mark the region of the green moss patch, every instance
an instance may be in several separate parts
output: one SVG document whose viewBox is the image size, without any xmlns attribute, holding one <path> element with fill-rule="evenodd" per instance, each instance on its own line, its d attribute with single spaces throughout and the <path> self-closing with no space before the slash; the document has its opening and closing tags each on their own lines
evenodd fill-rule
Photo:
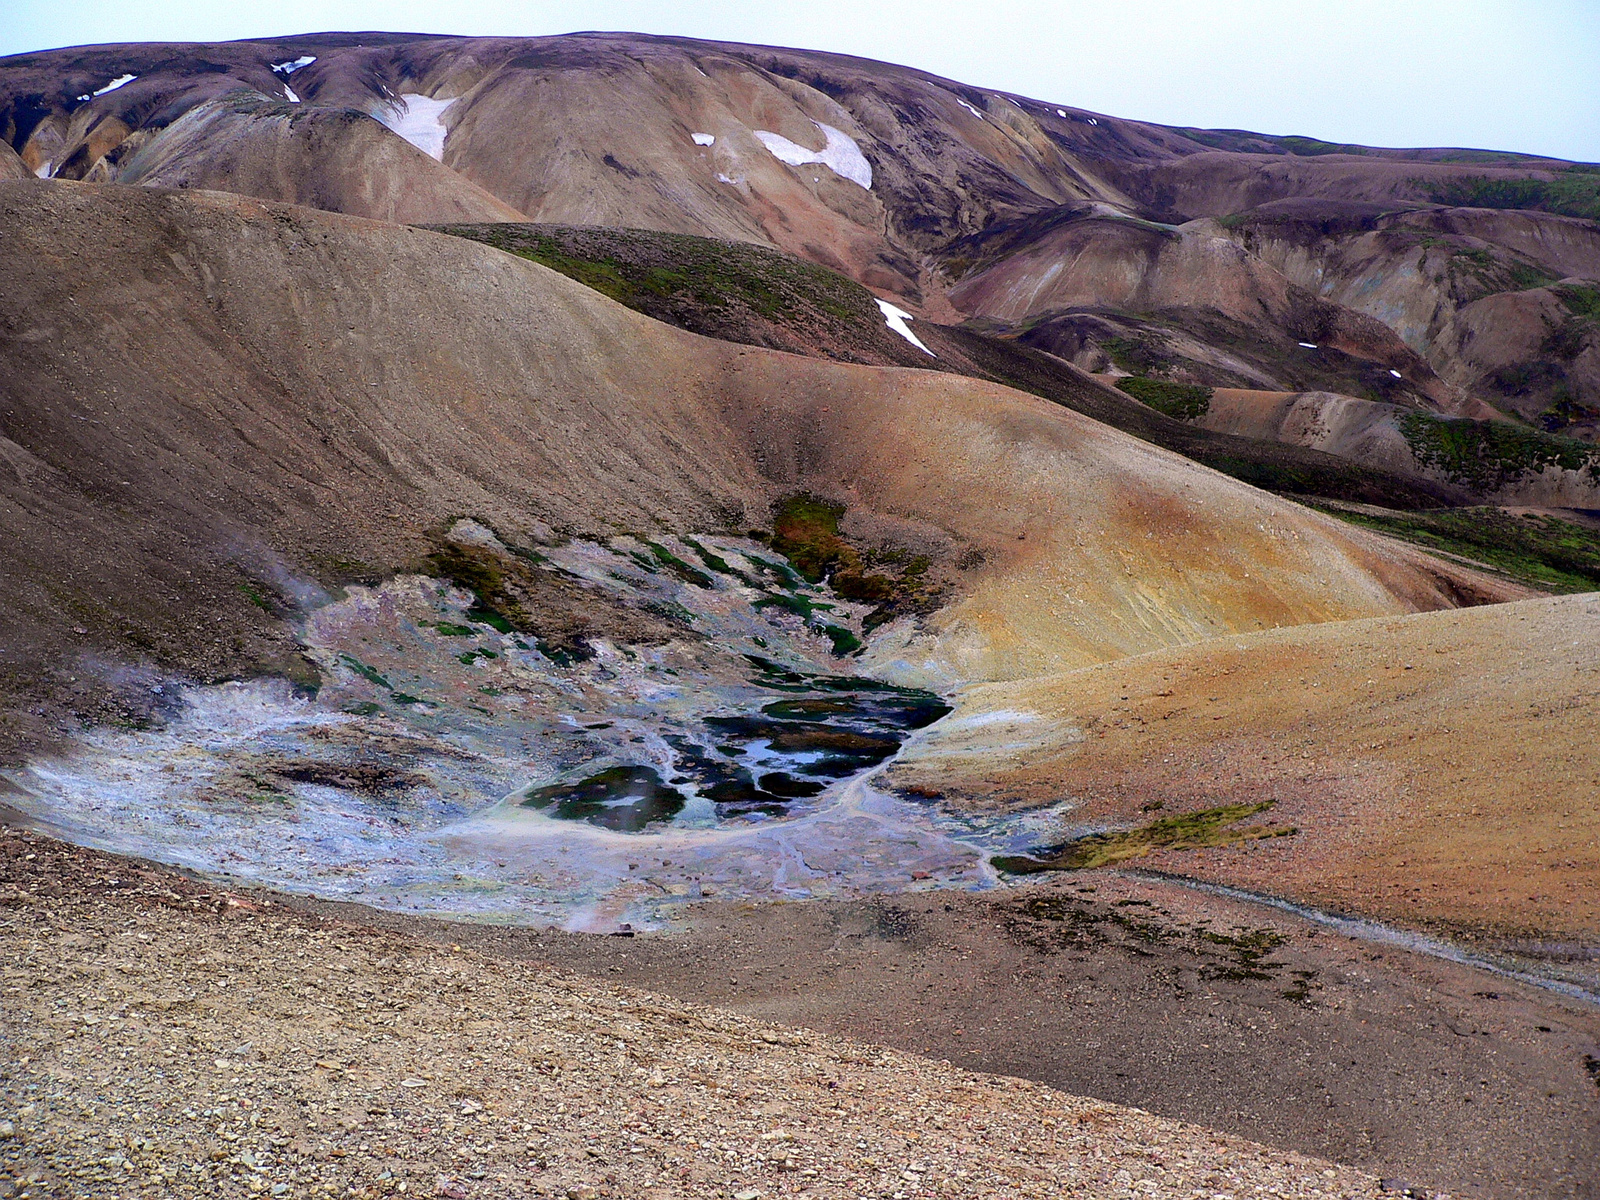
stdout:
<svg viewBox="0 0 1600 1200">
<path fill-rule="evenodd" d="M 1423 180 L 1412 181 L 1434 202 L 1451 206 L 1518 210 L 1527 209 L 1600 221 L 1600 176 L 1590 171 L 1569 169 L 1559 173 L 1551 180 L 1502 178 L 1486 176 L 1476 176 L 1436 183 Z"/>
<path fill-rule="evenodd" d="M 1600 531 L 1549 516 L 1512 514 L 1493 507 L 1394 512 L 1357 511 L 1322 504 L 1320 508 L 1344 520 L 1432 549 L 1478 562 L 1531 587 L 1555 593 L 1585 592 L 1600 589 Z"/>
<path fill-rule="evenodd" d="M 468 620 L 487 625 L 506 635 L 515 631 L 532 632 L 534 628 L 520 603 L 507 587 L 502 571 L 493 553 L 479 548 L 446 543 L 428 558 L 434 574 L 473 594 L 476 603 L 465 614 Z"/>
<path fill-rule="evenodd" d="M 1031 874 L 1044 871 L 1089 869 L 1141 857 L 1159 848 L 1179 850 L 1226 845 L 1242 841 L 1292 835 L 1298 831 L 1291 827 L 1235 827 L 1239 821 L 1274 807 L 1272 801 L 1218 807 L 1166 817 L 1134 829 L 1087 835 L 1039 856 L 997 856 L 991 860 L 995 867 L 1010 874 Z"/>
<path fill-rule="evenodd" d="M 1209 410 L 1214 388 L 1184 384 L 1138 376 L 1131 376 L 1117 380 L 1116 386 L 1128 395 L 1167 416 L 1180 420 L 1194 420 L 1206 414 Z"/>
<path fill-rule="evenodd" d="M 1503 250 L 1498 252 L 1487 248 L 1464 248 L 1455 250 L 1450 259 L 1450 269 L 1470 275 L 1484 294 L 1518 291 L 1544 286 L 1555 281 L 1558 277 L 1531 261 L 1520 256 L 1513 256 Z"/>
<path fill-rule="evenodd" d="M 1441 470 L 1450 480 L 1480 492 L 1489 492 L 1550 465 L 1574 471 L 1587 470 L 1600 479 L 1600 447 L 1503 422 L 1443 418 L 1412 410 L 1402 415 L 1398 425 L 1417 462 Z"/>
<path fill-rule="evenodd" d="M 931 560 L 893 549 L 873 550 L 855 547 L 839 532 L 845 506 L 803 493 L 783 499 L 775 508 L 773 532 L 767 540 L 772 548 L 785 556 L 800 577 L 811 584 L 827 582 L 836 594 L 850 601 L 877 606 L 864 622 L 868 631 L 904 611 L 921 611 L 935 602 L 926 579 Z M 819 630 L 832 639 L 836 648 L 849 645 L 852 651 L 861 645 L 854 635 L 837 626 L 825 625 Z"/>
<path fill-rule="evenodd" d="M 824 267 L 768 248 L 689 235 L 640 230 L 508 223 L 438 226 L 440 232 L 479 241 L 553 269 L 637 311 L 696 332 L 753 344 L 769 344 L 754 335 L 749 322 L 788 327 L 807 335 L 824 332 L 835 336 L 849 328 L 879 336 L 883 325 L 871 293 L 861 285 Z"/>
<path fill-rule="evenodd" d="M 1585 284 L 1569 284 L 1554 289 L 1563 304 L 1575 317 L 1593 320 L 1600 320 L 1600 286 Z"/>
</svg>

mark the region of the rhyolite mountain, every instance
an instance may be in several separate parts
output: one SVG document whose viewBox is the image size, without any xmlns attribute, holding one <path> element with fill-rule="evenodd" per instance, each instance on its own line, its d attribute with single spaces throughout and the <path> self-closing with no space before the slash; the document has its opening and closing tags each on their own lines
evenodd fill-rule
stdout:
<svg viewBox="0 0 1600 1200">
<path fill-rule="evenodd" d="M 1393 150 L 1239 132 L 1172 128 L 1086 111 L 1066 103 L 981 89 L 911 69 L 830 54 L 620 33 L 513 40 L 360 33 L 311 35 L 217 45 L 141 44 L 63 49 L 0 59 L 0 136 L 33 172 L 50 178 L 225 190 L 412 223 L 514 220 L 678 232 L 775 247 L 837 270 L 926 319 L 980 321 L 1082 365 L 1197 384 L 1276 392 L 1324 391 L 1479 418 L 1505 414 L 1588 438 L 1600 413 L 1600 228 L 1600 175 L 1588 166 L 1521 154 L 1449 149 Z"/>
</svg>

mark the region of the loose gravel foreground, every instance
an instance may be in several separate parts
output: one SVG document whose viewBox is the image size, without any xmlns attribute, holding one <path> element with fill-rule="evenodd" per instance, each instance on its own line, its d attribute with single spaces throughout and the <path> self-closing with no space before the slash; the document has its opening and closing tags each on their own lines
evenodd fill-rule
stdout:
<svg viewBox="0 0 1600 1200">
<path fill-rule="evenodd" d="M 1130 1109 L 1077 1098 L 1028 1081 L 966 1072 L 938 1062 L 756 1021 L 383 931 L 299 913 L 254 894 L 248 900 L 177 874 L 0 827 L 0 922 L 4 999 L 0 1017 L 0 1197 L 321 1196 L 816 1197 L 1018 1196 L 1367 1197 L 1381 1194 L 1372 1177 Z"/>
</svg>

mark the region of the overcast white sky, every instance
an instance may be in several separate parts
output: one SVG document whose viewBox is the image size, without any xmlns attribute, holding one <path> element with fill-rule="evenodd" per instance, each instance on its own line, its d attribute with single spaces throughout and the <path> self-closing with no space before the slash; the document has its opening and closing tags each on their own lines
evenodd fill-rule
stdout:
<svg viewBox="0 0 1600 1200">
<path fill-rule="evenodd" d="M 910 3 L 903 0 L 814 0 L 804 3 L 660 0 L 398 0 L 275 0 L 271 4 L 189 0 L 0 0 L 0 55 L 65 45 L 146 40 L 212 41 L 330 30 L 380 29 L 447 34 L 542 35 L 589 29 L 626 30 L 837 51 L 915 66 L 969 83 L 1167 124 L 1238 128 L 1393 146 L 1470 146 L 1600 161 L 1600 0 L 1189 0 L 1051 0 L 988 0 L 982 3 Z"/>
</svg>

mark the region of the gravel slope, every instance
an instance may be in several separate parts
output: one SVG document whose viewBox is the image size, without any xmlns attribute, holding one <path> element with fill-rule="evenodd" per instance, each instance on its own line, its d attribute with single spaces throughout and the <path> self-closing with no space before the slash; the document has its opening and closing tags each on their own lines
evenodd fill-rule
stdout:
<svg viewBox="0 0 1600 1200">
<path fill-rule="evenodd" d="M 0 831 L 0 939 L 5 963 L 0 1082 L 0 1196 L 338 1195 L 727 1197 L 812 1196 L 1378 1196 L 1376 1180 L 1347 1169 L 1042 1087 L 594 983 L 529 964 L 500 961 L 382 931 L 296 914 L 268 900 L 244 900 L 174 875 L 11 830 Z"/>
</svg>

